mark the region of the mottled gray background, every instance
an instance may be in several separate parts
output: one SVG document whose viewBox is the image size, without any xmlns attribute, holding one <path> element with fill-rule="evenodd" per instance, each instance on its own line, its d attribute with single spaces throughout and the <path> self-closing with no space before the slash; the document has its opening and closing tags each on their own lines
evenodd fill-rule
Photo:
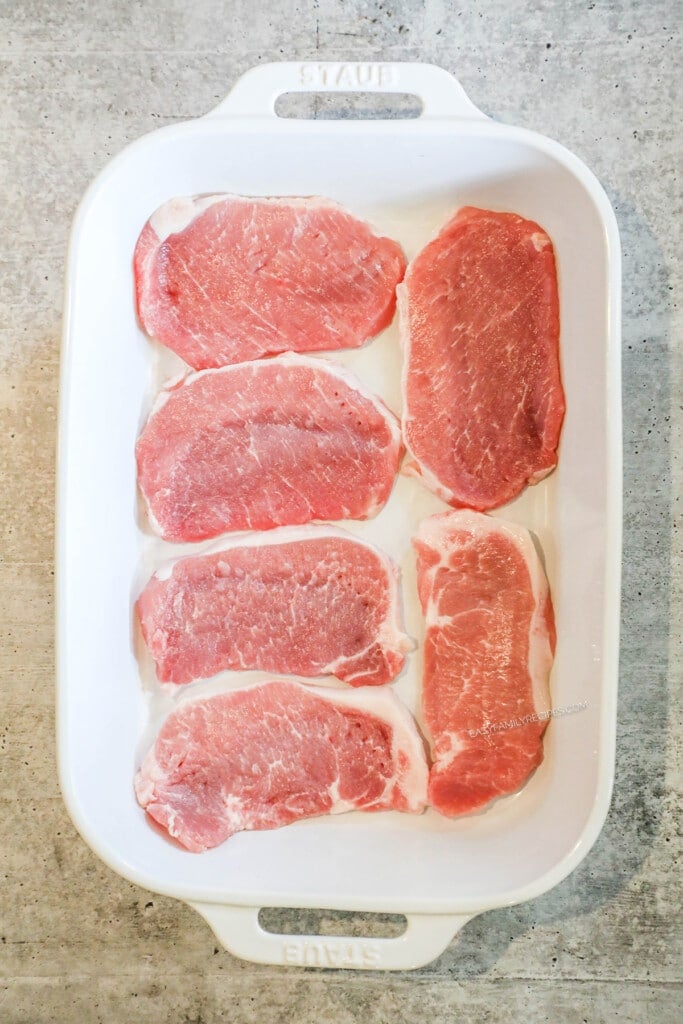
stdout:
<svg viewBox="0 0 683 1024">
<path fill-rule="evenodd" d="M 673 0 L 595 2 L 498 0 L 457 4 L 441 0 L 389 3 L 333 0 L 145 3 L 128 0 L 4 0 L 0 5 L 0 362 L 0 431 L 4 450 L 0 486 L 1 755 L 0 906 L 1 1021 L 16 1024 L 47 1022 L 301 1022 L 524 1021 L 669 1023 L 675 1019 L 680 993 L 676 814 L 681 775 L 674 727 L 680 699 L 680 556 L 674 519 L 681 483 L 674 441 L 681 436 L 680 318 L 674 289 L 680 282 L 680 6 Z M 52 576 L 54 444 L 64 254 L 70 218 L 87 183 L 124 144 L 161 125 L 201 115 L 221 99 L 239 74 L 258 62 L 288 58 L 426 60 L 452 70 L 481 109 L 496 119 L 538 130 L 565 143 L 596 171 L 616 207 L 624 251 L 625 540 L 618 756 L 614 804 L 599 842 L 579 869 L 555 890 L 529 904 L 477 917 L 437 961 L 417 972 L 390 976 L 261 967 L 238 961 L 222 950 L 199 916 L 178 902 L 148 894 L 109 872 L 74 832 L 59 795 L 54 761 Z M 328 934 L 339 927 L 339 915 L 274 913 L 269 920 L 276 928 L 317 927 Z M 386 925 L 355 916 L 345 927 L 384 935 Z"/>
</svg>

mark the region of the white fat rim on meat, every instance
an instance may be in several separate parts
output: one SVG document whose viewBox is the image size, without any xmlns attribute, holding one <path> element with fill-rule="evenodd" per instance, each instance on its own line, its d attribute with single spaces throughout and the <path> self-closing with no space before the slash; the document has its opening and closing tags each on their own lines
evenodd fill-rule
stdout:
<svg viewBox="0 0 683 1024">
<path fill-rule="evenodd" d="M 163 539 L 163 529 L 153 512 L 149 501 L 145 492 L 140 487 L 140 492 L 142 496 L 145 510 L 148 522 L 154 534 Z"/>
<path fill-rule="evenodd" d="M 367 387 L 354 373 L 343 366 L 320 357 L 309 356 L 291 352 L 287 352 L 275 357 L 246 361 L 215 368 L 209 368 L 189 373 L 183 378 L 179 376 L 175 378 L 157 395 L 148 418 L 147 423 L 160 411 L 172 395 L 182 387 L 186 387 L 205 375 L 222 375 L 250 368 L 254 370 L 269 366 L 302 367 L 311 369 L 341 380 L 348 386 L 370 401 L 388 425 L 395 443 L 401 443 L 401 429 L 397 418 L 374 392 Z"/>
<path fill-rule="evenodd" d="M 159 207 L 149 219 L 149 223 L 162 244 L 170 235 L 183 231 L 189 224 L 206 210 L 217 203 L 228 202 L 283 206 L 298 209 L 330 208 L 338 211 L 367 226 L 375 233 L 373 226 L 350 213 L 338 203 L 320 196 L 302 197 L 281 197 L 245 196 L 229 193 L 215 194 L 173 198 Z"/>
<path fill-rule="evenodd" d="M 416 461 L 405 463 L 401 469 L 402 475 L 418 479 L 430 490 L 445 502 L 449 503 L 455 496 L 451 490 L 443 486 L 440 480 L 431 470 L 418 460 L 410 448 L 407 439 L 407 429 L 404 434 L 404 442 L 408 451 Z"/>
<path fill-rule="evenodd" d="M 409 414 L 408 395 L 408 381 L 411 352 L 411 334 L 409 324 L 409 302 L 408 281 L 415 259 L 408 266 L 403 281 L 396 288 L 399 331 L 399 336 L 403 354 L 401 377 L 403 440 L 407 451 L 415 461 L 414 463 L 405 463 L 401 471 L 403 475 L 420 479 L 430 490 L 443 500 L 448 503 L 455 497 L 452 491 L 443 485 L 439 478 L 421 461 L 410 446 L 409 435 L 409 425 L 413 417 Z M 441 233 L 441 229 L 435 233 L 432 241 Z"/>
<path fill-rule="evenodd" d="M 301 687 L 332 703 L 359 709 L 384 721 L 392 728 L 392 758 L 394 765 L 398 766 L 398 755 L 402 751 L 407 755 L 409 770 L 402 776 L 392 774 L 379 801 L 390 801 L 392 790 L 398 782 L 411 812 L 420 812 L 425 808 L 428 773 L 424 742 L 417 729 L 415 721 L 406 707 L 388 686 L 372 687 L 362 687 L 346 690 L 339 690 L 306 685 Z M 337 798 L 329 813 L 335 814 L 354 809 L 354 805 Z M 336 787 L 335 783 L 329 792 L 334 801 Z"/>
<path fill-rule="evenodd" d="M 530 624 L 528 669 L 532 684 L 532 697 L 535 712 L 539 715 L 550 711 L 551 705 L 548 676 L 554 662 L 543 612 L 550 591 L 546 575 L 531 535 L 527 529 L 517 524 L 468 510 L 455 510 L 430 517 L 420 524 L 417 539 L 441 556 L 441 563 L 429 568 L 431 573 L 447 562 L 448 555 L 452 548 L 449 538 L 454 529 L 465 530 L 475 537 L 493 533 L 505 534 L 513 542 L 522 555 L 528 570 L 534 601 L 534 610 Z M 439 615 L 429 606 L 425 618 L 427 628 L 438 623 Z"/>
<path fill-rule="evenodd" d="M 552 241 L 545 231 L 536 231 L 530 235 L 532 244 L 537 252 L 540 252 L 549 247 L 552 247 Z"/>
<path fill-rule="evenodd" d="M 396 288 L 399 335 L 403 356 L 401 374 L 402 416 L 402 428 L 403 439 L 407 452 L 415 460 L 415 464 L 405 464 L 401 471 L 404 475 L 421 478 L 425 484 L 444 501 L 449 502 L 453 496 L 449 490 L 443 487 L 441 482 L 421 461 L 410 446 L 409 435 L 409 424 L 413 417 L 409 415 L 408 394 L 408 380 L 411 355 L 411 335 L 409 323 L 409 303 L 408 280 L 414 261 L 408 265 L 403 281 Z"/>
</svg>

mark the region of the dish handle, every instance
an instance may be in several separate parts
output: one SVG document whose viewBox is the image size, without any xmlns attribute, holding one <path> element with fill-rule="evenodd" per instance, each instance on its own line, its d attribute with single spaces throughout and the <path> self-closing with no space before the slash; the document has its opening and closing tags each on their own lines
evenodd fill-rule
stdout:
<svg viewBox="0 0 683 1024">
<path fill-rule="evenodd" d="M 273 62 L 251 68 L 239 78 L 226 98 L 206 116 L 210 118 L 240 116 L 276 118 L 275 105 L 278 98 L 286 93 L 351 92 L 399 93 L 415 95 L 422 103 L 422 118 L 486 119 L 485 115 L 470 101 L 458 79 L 442 68 L 431 64 L 415 62 L 305 62 Z"/>
<path fill-rule="evenodd" d="M 366 970 L 411 970 L 429 963 L 444 951 L 452 939 L 473 915 L 452 915 L 428 914 L 406 915 L 407 927 L 400 936 L 392 938 L 364 938 L 337 936 L 274 934 L 263 929 L 258 921 L 259 908 L 191 902 L 191 906 L 206 920 L 221 943 L 236 956 L 253 962 L 289 966 Z"/>
</svg>

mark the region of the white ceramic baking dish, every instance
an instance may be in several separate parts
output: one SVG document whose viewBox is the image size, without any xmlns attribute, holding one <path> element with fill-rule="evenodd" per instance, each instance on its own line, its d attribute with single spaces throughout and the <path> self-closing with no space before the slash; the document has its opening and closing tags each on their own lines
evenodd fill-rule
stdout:
<svg viewBox="0 0 683 1024">
<path fill-rule="evenodd" d="M 471 104 L 457 81 L 438 67 L 416 64 L 282 63 L 255 68 L 238 81 L 226 100 L 204 118 L 160 130 L 131 145 L 104 170 L 88 191 L 75 218 L 68 261 L 60 420 L 58 507 L 58 743 L 61 784 L 69 812 L 84 839 L 111 868 L 143 887 L 187 901 L 204 916 L 226 947 L 241 957 L 270 963 L 393 969 L 416 967 L 436 957 L 468 919 L 482 911 L 531 899 L 556 885 L 585 857 L 601 829 L 609 804 L 613 772 L 617 676 L 621 536 L 620 255 L 616 220 L 601 186 L 583 164 L 561 146 L 531 132 L 491 122 Z M 339 201 L 403 243 L 409 257 L 464 203 L 518 212 L 543 224 L 555 242 L 561 290 L 562 366 L 568 408 L 557 472 L 501 512 L 533 529 L 543 545 L 555 603 L 559 643 L 551 684 L 557 716 L 548 727 L 545 762 L 522 790 L 480 814 L 450 821 L 430 811 L 419 817 L 394 813 L 314 819 L 266 833 L 243 833 L 200 857 L 180 850 L 151 828 L 133 797 L 132 777 L 164 704 L 139 669 L 134 650 L 132 603 L 148 571 L 162 558 L 164 545 L 149 538 L 138 518 L 133 447 L 142 419 L 169 364 L 142 335 L 134 316 L 131 258 L 137 236 L 148 215 L 169 197 L 222 191 L 259 195 L 324 195 Z M 403 913 L 408 927 L 400 938 L 373 940 L 272 935 L 260 927 L 257 910 L 267 905 Z M 312 121 L 278 118 L 273 107 L 280 94 L 313 90 L 397 92 L 417 95 L 424 109 L 418 120 Z M 421 630 L 409 537 L 419 517 L 443 506 L 404 477 L 380 518 L 351 528 L 384 546 L 402 564 L 408 629 L 419 641 Z M 398 409 L 400 358 L 395 325 L 363 350 L 339 356 Z M 419 649 L 397 688 L 411 708 L 419 705 Z M 234 685 L 234 679 L 218 679 L 208 688 Z"/>
</svg>

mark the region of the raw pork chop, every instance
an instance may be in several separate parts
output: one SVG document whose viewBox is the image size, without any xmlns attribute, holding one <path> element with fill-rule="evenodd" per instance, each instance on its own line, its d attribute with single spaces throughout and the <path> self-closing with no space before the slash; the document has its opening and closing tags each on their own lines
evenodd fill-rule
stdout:
<svg viewBox="0 0 683 1024">
<path fill-rule="evenodd" d="M 404 275 L 405 261 L 401 248 L 393 240 L 375 235 L 369 226 L 326 199 L 283 198 L 271 199 L 219 195 L 172 200 L 160 208 L 146 224 L 136 246 L 134 264 L 139 318 L 146 332 L 170 348 L 196 369 L 215 367 L 291 350 L 300 352 L 358 347 L 390 323 L 395 309 L 395 287 Z"/>
<path fill-rule="evenodd" d="M 464 207 L 413 260 L 398 291 L 402 334 L 405 346 L 403 431 L 406 445 L 418 462 L 409 468 L 449 504 L 483 510 L 497 507 L 513 499 L 529 483 L 536 483 L 554 469 L 565 405 L 559 370 L 559 307 L 554 253 L 550 238 L 538 225 L 519 216 Z"/>
<path fill-rule="evenodd" d="M 423 745 L 411 715 L 388 688 L 345 691 L 316 688 L 278 681 L 201 700 L 184 702 L 169 715 L 135 778 L 135 791 L 142 808 L 186 848 L 196 853 L 216 846 L 238 831 L 276 828 L 302 818 L 357 809 L 371 811 L 390 809 L 418 813 L 425 807 L 427 770 Z"/>
<path fill-rule="evenodd" d="M 355 686 L 384 684 L 397 676 L 412 645 L 400 626 L 398 570 L 388 557 L 377 549 L 333 527 L 311 526 L 280 529 L 268 534 L 238 538 L 200 555 L 185 557 L 153 576 L 136 602 L 143 635 L 155 661 L 159 680 L 180 684 L 211 676 L 222 670 L 258 670 L 311 677 L 332 675 Z"/>
<path fill-rule="evenodd" d="M 137 442 L 138 481 L 154 528 L 166 541 L 197 541 L 230 531 L 300 524 L 313 520 L 362 519 L 375 515 L 389 495 L 402 452 L 400 430 L 391 412 L 350 373 L 318 359 L 288 354 L 278 358 L 235 365 L 190 376 L 183 383 L 162 394 Z"/>
<path fill-rule="evenodd" d="M 426 621 L 423 690 L 423 717 L 433 742 L 433 761 L 429 784 L 429 801 L 444 815 L 458 815 L 481 808 L 494 798 L 516 791 L 543 758 L 542 738 L 550 706 L 548 680 L 555 648 L 554 617 L 548 585 L 530 534 L 520 526 L 471 511 L 440 513 L 423 521 L 414 542 L 418 555 L 418 590 Z"/>
</svg>

